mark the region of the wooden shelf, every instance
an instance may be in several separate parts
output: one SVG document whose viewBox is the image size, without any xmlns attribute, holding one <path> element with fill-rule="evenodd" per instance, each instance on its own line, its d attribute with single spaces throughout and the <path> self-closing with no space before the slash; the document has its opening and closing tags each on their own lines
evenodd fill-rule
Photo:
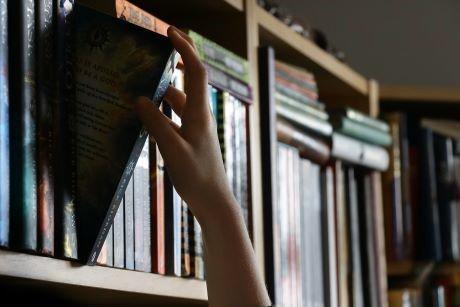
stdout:
<svg viewBox="0 0 460 307">
<path fill-rule="evenodd" d="M 368 95 L 368 80 L 364 77 L 320 48 L 312 42 L 302 37 L 280 21 L 258 6 L 255 9 L 255 15 L 260 29 L 259 40 L 261 45 L 270 45 L 275 48 L 277 57 L 283 60 L 306 68 L 312 72 L 317 80 L 320 90 L 320 94 L 325 93 L 337 96 L 361 96 L 363 97 Z"/>
<path fill-rule="evenodd" d="M 154 297 L 158 297 L 163 301 L 180 301 L 186 299 L 189 304 L 202 305 L 206 305 L 207 297 L 206 285 L 204 281 L 175 277 L 163 276 L 151 273 L 147 273 L 97 266 L 84 266 L 63 260 L 2 250 L 0 250 L 0 274 L 1 278 L 12 278 L 38 282 L 52 283 L 56 283 L 60 285 L 68 285 L 80 288 L 85 287 L 94 289 L 109 290 L 117 292 L 128 292 L 132 294 L 147 295 Z"/>
<path fill-rule="evenodd" d="M 406 86 L 384 85 L 380 85 L 381 101 L 397 101 L 403 103 L 411 103 L 415 102 L 420 103 L 428 103 L 439 102 L 460 104 L 460 87 L 449 87 L 417 86 Z"/>
</svg>

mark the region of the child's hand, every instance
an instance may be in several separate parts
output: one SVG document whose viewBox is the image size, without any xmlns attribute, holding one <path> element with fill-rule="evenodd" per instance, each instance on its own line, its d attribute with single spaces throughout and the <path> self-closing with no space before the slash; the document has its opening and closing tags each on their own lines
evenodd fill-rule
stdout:
<svg viewBox="0 0 460 307">
<path fill-rule="evenodd" d="M 178 126 L 168 118 L 148 99 L 144 97 L 140 98 L 137 104 L 137 111 L 148 132 L 155 140 L 164 159 L 168 173 L 178 193 L 186 202 L 196 217 L 200 220 L 205 214 L 212 215 L 222 213 L 213 211 L 218 208 L 215 203 L 218 199 L 220 204 L 235 204 L 233 196 L 225 174 L 215 123 L 212 117 L 208 100 L 206 71 L 199 59 L 192 41 L 187 35 L 170 26 L 168 34 L 175 48 L 181 54 L 185 67 L 185 94 L 173 87 L 168 88 L 165 99 L 182 121 L 182 127 Z"/>
</svg>

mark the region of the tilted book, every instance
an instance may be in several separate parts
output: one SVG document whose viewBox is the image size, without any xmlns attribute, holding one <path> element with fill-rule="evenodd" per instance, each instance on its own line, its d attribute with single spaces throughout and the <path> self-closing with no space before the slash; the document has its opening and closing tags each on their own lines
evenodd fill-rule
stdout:
<svg viewBox="0 0 460 307">
<path fill-rule="evenodd" d="M 147 137 L 147 133 L 138 119 L 133 108 L 137 97 L 146 96 L 152 99 L 156 105 L 160 103 L 170 82 L 172 74 L 178 58 L 167 38 L 123 21 L 82 6 L 77 6 L 75 14 L 75 75 L 76 97 L 73 107 L 73 131 L 77 148 L 76 163 L 76 185 L 77 223 L 79 260 L 88 264 L 94 264 L 123 196 Z"/>
</svg>

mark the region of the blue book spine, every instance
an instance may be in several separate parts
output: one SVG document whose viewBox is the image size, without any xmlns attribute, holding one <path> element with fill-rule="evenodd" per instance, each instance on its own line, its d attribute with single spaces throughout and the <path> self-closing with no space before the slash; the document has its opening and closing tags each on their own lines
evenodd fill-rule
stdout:
<svg viewBox="0 0 460 307">
<path fill-rule="evenodd" d="M 0 246 L 7 246 L 9 242 L 9 208 L 10 204 L 9 153 L 9 94 L 8 61 L 8 7 L 7 0 L 0 0 Z"/>
</svg>

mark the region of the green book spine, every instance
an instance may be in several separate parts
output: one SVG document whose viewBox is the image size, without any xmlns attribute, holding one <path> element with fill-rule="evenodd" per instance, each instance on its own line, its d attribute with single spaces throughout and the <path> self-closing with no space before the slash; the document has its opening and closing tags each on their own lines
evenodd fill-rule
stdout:
<svg viewBox="0 0 460 307">
<path fill-rule="evenodd" d="M 350 108 L 346 108 L 345 113 L 346 113 L 346 117 L 350 118 L 350 119 L 368 126 L 385 132 L 389 132 L 389 125 L 383 121 L 376 119 L 370 117 L 360 112 Z"/>
<path fill-rule="evenodd" d="M 292 89 L 278 83 L 276 83 L 275 86 L 276 92 L 277 92 L 285 96 L 294 100 L 296 100 L 302 103 L 318 109 L 320 110 L 324 110 L 324 104 L 310 98 Z"/>
<path fill-rule="evenodd" d="M 301 112 L 301 113 L 316 117 L 323 120 L 327 120 L 329 119 L 329 115 L 325 112 L 323 111 L 302 103 L 290 98 L 283 95 L 279 93 L 275 93 L 275 99 L 278 104 L 280 104 L 297 112 Z"/>
<path fill-rule="evenodd" d="M 189 31 L 189 36 L 193 41 L 200 57 L 203 61 L 208 63 L 239 79 L 245 83 L 249 83 L 249 66 L 247 61 L 240 57 L 217 44 L 192 31 Z"/>
<path fill-rule="evenodd" d="M 327 121 L 322 120 L 316 117 L 309 115 L 300 113 L 282 105 L 278 104 L 276 108 L 277 115 L 289 121 L 300 128 L 309 130 L 321 135 L 326 136 L 330 136 L 333 130 L 331 124 Z"/>
<path fill-rule="evenodd" d="M 336 127 L 338 131 L 344 134 L 361 140 L 367 142 L 378 145 L 385 146 L 389 146 L 392 142 L 390 134 L 377 129 L 373 129 L 368 126 L 350 119 L 348 118 L 339 118 L 334 122 Z"/>
</svg>

